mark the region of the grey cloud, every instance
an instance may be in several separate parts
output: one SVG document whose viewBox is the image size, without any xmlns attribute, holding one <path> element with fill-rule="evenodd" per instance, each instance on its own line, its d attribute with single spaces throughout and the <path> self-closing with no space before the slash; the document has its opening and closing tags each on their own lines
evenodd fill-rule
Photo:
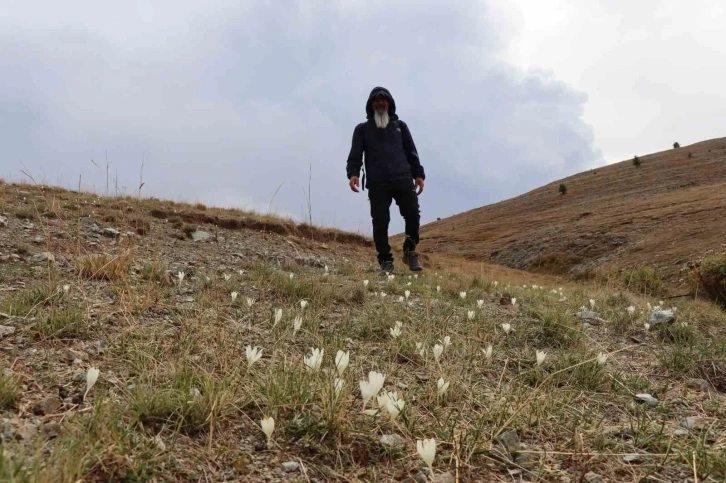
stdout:
<svg viewBox="0 0 726 483">
<path fill-rule="evenodd" d="M 0 175 L 19 179 L 20 160 L 39 177 L 73 186 L 81 173 L 86 187 L 105 190 L 105 175 L 89 161 L 103 162 L 106 150 L 127 193 L 136 190 L 143 155 L 145 194 L 266 210 L 272 198 L 276 211 L 301 218 L 307 216 L 305 193 L 312 165 L 312 208 L 315 221 L 369 234 L 370 223 L 365 195 L 354 195 L 348 189 L 344 169 L 354 125 L 364 119 L 364 101 L 373 85 L 387 86 L 396 98 L 400 116 L 409 124 L 427 173 L 427 189 L 421 199 L 423 223 L 508 197 L 598 163 L 600 155 L 593 147 L 593 133 L 580 119 L 586 97 L 544 72 L 521 72 L 497 59 L 508 39 L 481 5 L 475 12 L 467 2 L 412 7 L 401 4 L 325 4 L 310 10 L 307 2 L 278 2 L 241 7 L 216 2 L 189 18 L 165 22 L 165 9 L 141 10 L 145 19 L 153 18 L 162 33 L 155 38 L 149 25 L 138 25 L 125 14 L 104 36 L 104 21 L 96 26 L 86 14 L 84 25 L 69 22 L 36 30 L 26 20 L 0 38 L 0 65 L 6 78 L 0 95 L 2 152 Z M 121 32 L 138 27 L 145 33 L 125 44 Z M 403 223 L 394 215 L 391 232 L 401 231 Z"/>
</svg>

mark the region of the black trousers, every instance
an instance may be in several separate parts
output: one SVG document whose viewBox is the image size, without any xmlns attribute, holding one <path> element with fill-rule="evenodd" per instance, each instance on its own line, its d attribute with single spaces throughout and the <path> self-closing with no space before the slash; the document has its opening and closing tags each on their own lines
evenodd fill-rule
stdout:
<svg viewBox="0 0 726 483">
<path fill-rule="evenodd" d="M 395 181 L 372 184 L 368 187 L 373 230 L 373 236 L 378 256 L 378 262 L 382 263 L 387 260 L 394 260 L 388 240 L 388 229 L 390 221 L 390 207 L 393 199 L 397 203 L 401 215 L 405 221 L 405 232 L 406 236 L 403 246 L 403 252 L 413 252 L 419 241 L 420 211 L 417 194 L 412 178 Z"/>
</svg>

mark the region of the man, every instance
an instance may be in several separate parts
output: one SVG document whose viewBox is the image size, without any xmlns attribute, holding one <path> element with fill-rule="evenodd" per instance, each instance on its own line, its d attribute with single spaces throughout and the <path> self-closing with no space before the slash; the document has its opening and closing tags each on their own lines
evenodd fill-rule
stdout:
<svg viewBox="0 0 726 483">
<path fill-rule="evenodd" d="M 391 204 L 394 199 L 405 222 L 405 240 L 403 246 L 403 260 L 413 272 L 422 270 L 415 248 L 419 241 L 420 213 L 418 199 L 424 188 L 425 174 L 409 130 L 406 124 L 398 118 L 394 99 L 388 90 L 382 87 L 376 87 L 371 91 L 366 106 L 367 121 L 356 126 L 353 134 L 352 145 L 347 162 L 347 174 L 351 190 L 357 193 L 360 186 L 359 176 L 365 152 L 364 189 L 368 188 L 374 240 L 382 275 L 393 272 L 393 257 L 388 240 L 388 230 Z"/>
</svg>

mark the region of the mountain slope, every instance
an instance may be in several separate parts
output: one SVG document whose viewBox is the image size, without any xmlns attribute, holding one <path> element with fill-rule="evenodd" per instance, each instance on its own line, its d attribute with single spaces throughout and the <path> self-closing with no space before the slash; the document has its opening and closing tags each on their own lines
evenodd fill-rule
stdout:
<svg viewBox="0 0 726 483">
<path fill-rule="evenodd" d="M 711 251 L 722 251 L 726 238 L 726 138 L 720 138 L 640 157 L 641 166 L 637 167 L 629 160 L 575 175 L 549 184 L 517 197 L 460 214 L 423 226 L 421 251 L 431 253 L 441 253 L 497 263 L 513 267 L 573 274 L 597 266 L 607 265 L 616 268 L 647 265 L 655 266 L 667 280 L 675 282 L 683 278 L 679 275 L 689 261 L 694 261 Z M 567 186 L 566 194 L 559 194 L 560 182 Z"/>
</svg>

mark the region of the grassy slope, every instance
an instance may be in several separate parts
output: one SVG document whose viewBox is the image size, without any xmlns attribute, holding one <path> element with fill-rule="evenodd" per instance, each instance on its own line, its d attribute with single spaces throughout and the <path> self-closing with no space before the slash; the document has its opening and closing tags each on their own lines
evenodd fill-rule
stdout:
<svg viewBox="0 0 726 483">
<path fill-rule="evenodd" d="M 584 285 L 458 260 L 447 260 L 448 273 L 434 267 L 415 279 L 402 272 L 390 281 L 377 278 L 368 247 L 246 229 L 219 229 L 211 241 L 195 243 L 183 237 L 184 221 L 149 217 L 151 210 L 162 208 L 206 215 L 216 210 L 145 200 L 118 200 L 26 186 L 0 185 L 3 214 L 9 225 L 1 230 L 0 324 L 15 327 L 16 333 L 0 339 L 0 409 L 3 419 L 0 481 L 272 481 L 398 481 L 413 478 L 423 465 L 416 455 L 416 439 L 433 436 L 439 442 L 434 471 L 458 476 L 461 481 L 511 481 L 512 475 L 525 481 L 577 481 L 591 471 L 610 481 L 639 481 L 649 474 L 664 482 L 697 476 L 699 482 L 726 479 L 726 315 L 707 303 L 678 300 L 676 325 L 646 332 L 647 303 L 656 303 L 609 286 Z M 406 405 L 397 419 L 363 414 L 358 381 L 374 370 L 386 374 L 384 390 L 397 392 Z M 81 217 L 89 217 L 103 227 L 145 223 L 144 235 L 119 238 L 94 237 Z M 341 394 L 334 396 L 334 356 L 337 350 L 351 351 Z M 571 314 L 592 300 L 606 323 L 587 328 Z M 320 371 L 306 370 L 303 361 L 313 347 L 326 350 Z M 101 370 L 98 382 L 83 402 L 83 375 L 91 365 Z M 277 422 L 270 447 L 265 447 L 259 421 L 266 414 Z M 403 437 L 404 448 L 384 449 L 378 439 L 392 432 Z M 696 416 L 698 425 L 685 436 L 673 436 L 682 418 Z M 26 261 L 34 252 L 54 252 L 56 264 L 33 264 Z M 496 439 L 515 430 L 521 445 L 502 451 Z M 60 404 L 47 415 L 33 415 L 34 405 L 48 398 Z M 249 368 L 245 355 L 247 344 L 263 348 L 262 358 Z M 648 391 L 660 401 L 657 408 L 638 403 L 634 394 Z M 302 469 L 283 475 L 280 462 L 300 461 Z M 439 361 L 434 360 L 432 347 L 451 337 Z M 451 384 L 443 396 L 436 394 L 439 377 Z M 548 353 L 542 367 L 535 364 L 535 350 Z M 641 455 L 635 465 L 622 462 L 625 454 Z M 23 228 L 21 217 L 31 217 L 36 228 Z M 390 329 L 402 321 L 401 335 L 393 339 Z M 517 298 L 515 305 L 500 303 L 506 294 Z M 601 352 L 609 355 L 604 366 L 595 362 Z M 302 317 L 301 329 L 294 334 L 294 318 Z M 227 219 L 253 216 L 228 211 Z M 515 329 L 507 336 L 500 326 L 505 322 Z M 489 361 L 483 351 L 490 343 L 494 353 Z M 699 389 L 693 378 L 712 381 Z M 282 308 L 282 319 L 276 324 L 273 313 Z M 180 270 L 187 274 L 181 283 L 174 277 Z M 624 310 L 630 304 L 638 308 L 632 316 Z"/>
<path fill-rule="evenodd" d="M 664 278 L 676 286 L 683 281 L 682 269 L 687 261 L 697 261 L 710 251 L 724 251 L 726 208 L 726 137 L 640 157 L 642 165 L 637 169 L 630 160 L 578 174 L 505 201 L 465 212 L 422 227 L 422 251 L 462 256 L 475 260 L 490 261 L 517 268 L 532 268 L 537 256 L 549 258 L 551 269 L 563 271 L 601 266 L 617 268 L 647 265 L 656 266 Z M 567 186 L 567 194 L 561 195 L 558 189 L 561 182 Z"/>
</svg>

